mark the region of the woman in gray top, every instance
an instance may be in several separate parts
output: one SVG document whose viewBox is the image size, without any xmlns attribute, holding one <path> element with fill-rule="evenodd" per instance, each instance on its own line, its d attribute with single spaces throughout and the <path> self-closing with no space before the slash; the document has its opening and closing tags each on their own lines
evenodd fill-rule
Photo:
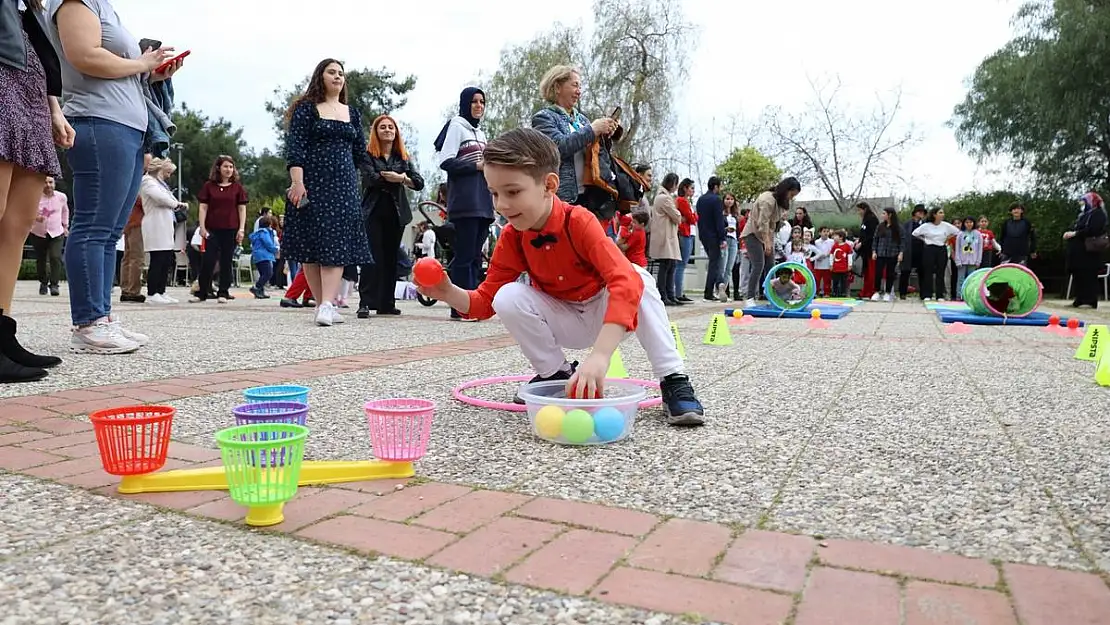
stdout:
<svg viewBox="0 0 1110 625">
<path fill-rule="evenodd" d="M 141 80 L 159 81 L 170 77 L 180 66 L 180 60 L 155 73 L 172 54 L 172 47 L 140 51 L 137 40 L 123 25 L 110 0 L 49 0 L 47 12 L 56 46 L 61 52 L 63 113 L 75 130 L 74 146 L 66 155 L 73 173 L 73 210 L 70 234 L 65 253 L 73 330 L 70 349 L 78 353 L 112 354 L 133 352 L 146 342 L 146 336 L 124 329 L 111 311 L 111 295 L 114 279 L 116 245 L 137 195 L 143 171 L 143 145 L 148 123 L 148 112 L 141 86 Z"/>
</svg>

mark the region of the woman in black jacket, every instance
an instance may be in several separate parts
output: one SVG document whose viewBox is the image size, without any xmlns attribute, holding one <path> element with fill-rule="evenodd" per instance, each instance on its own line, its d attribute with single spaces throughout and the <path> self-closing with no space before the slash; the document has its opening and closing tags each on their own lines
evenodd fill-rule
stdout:
<svg viewBox="0 0 1110 625">
<path fill-rule="evenodd" d="M 405 148 L 397 123 L 389 115 L 380 115 L 372 124 L 368 146 L 369 160 L 361 166 L 363 177 L 363 194 L 362 205 L 365 223 L 374 260 L 373 265 L 362 265 L 359 283 L 360 304 L 356 316 L 361 319 L 368 318 L 372 308 L 382 315 L 400 315 L 395 299 L 397 256 L 404 228 L 411 222 L 412 216 L 406 189 L 418 191 L 424 188 L 424 180 L 415 168 Z"/>
<path fill-rule="evenodd" d="M 856 206 L 861 218 L 860 238 L 855 249 L 862 262 L 862 269 L 863 285 L 859 294 L 861 299 L 869 299 L 874 293 L 874 273 L 872 269 L 872 263 L 873 245 L 875 234 L 879 225 L 879 219 L 867 202 L 860 202 Z"/>
<path fill-rule="evenodd" d="M 0 383 L 39 380 L 47 375 L 46 369 L 62 363 L 58 357 L 36 355 L 25 350 L 16 338 L 17 325 L 15 320 L 5 314 L 10 310 L 25 242 L 36 218 L 47 176 L 60 177 L 62 172 L 54 145 L 72 148 L 74 131 L 63 115 L 58 99 L 62 90 L 60 60 L 48 38 L 42 0 L 24 0 L 25 11 L 17 0 L 0 0 L 0 112 L 0 179 L 9 180 L 0 201 Z"/>
<path fill-rule="evenodd" d="M 1089 192 L 1082 197 L 1083 209 L 1072 229 L 1065 233 L 1067 262 L 1075 290 L 1075 299 L 1071 305 L 1076 308 L 1086 305 L 1096 308 L 1098 303 L 1097 275 L 1104 266 L 1104 254 L 1107 248 L 1107 215 L 1102 198 L 1097 193 Z"/>
</svg>

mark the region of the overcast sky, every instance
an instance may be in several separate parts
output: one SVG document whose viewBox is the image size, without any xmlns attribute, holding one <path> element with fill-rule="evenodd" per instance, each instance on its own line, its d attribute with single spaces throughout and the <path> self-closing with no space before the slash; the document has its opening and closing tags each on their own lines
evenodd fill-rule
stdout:
<svg viewBox="0 0 1110 625">
<path fill-rule="evenodd" d="M 707 156 L 715 144 L 723 157 L 728 138 L 711 131 L 736 113 L 753 120 L 767 104 L 800 109 L 810 94 L 806 76 L 840 76 L 846 105 L 870 110 L 876 94 L 903 86 L 903 121 L 916 123 L 926 139 L 904 161 L 907 185 L 869 189 L 874 193 L 906 193 L 922 199 L 1006 185 L 1007 174 L 978 166 L 958 149 L 951 131 L 944 126 L 979 61 L 1009 40 L 1017 0 L 932 0 L 928 2 L 892 2 L 888 0 L 791 0 L 729 3 L 718 0 L 685 0 L 687 18 L 699 28 L 698 45 L 691 55 L 689 82 L 676 96 L 680 133 L 689 129 L 705 143 Z M 156 38 L 192 54 L 175 81 L 179 101 L 245 128 L 245 138 L 254 147 L 272 146 L 276 139 L 263 105 L 276 86 L 290 86 L 311 71 L 320 58 L 336 57 L 351 67 L 384 68 L 418 77 L 408 105 L 394 115 L 418 130 L 417 145 L 425 159 L 431 155 L 430 143 L 444 121 L 442 114 L 480 71 L 493 72 L 503 46 L 527 41 L 555 21 L 590 24 L 591 0 L 562 0 L 556 3 L 527 0 L 490 0 L 462 3 L 452 0 L 407 0 L 385 6 L 378 0 L 268 0 L 112 0 L 124 23 L 136 36 Z"/>
</svg>

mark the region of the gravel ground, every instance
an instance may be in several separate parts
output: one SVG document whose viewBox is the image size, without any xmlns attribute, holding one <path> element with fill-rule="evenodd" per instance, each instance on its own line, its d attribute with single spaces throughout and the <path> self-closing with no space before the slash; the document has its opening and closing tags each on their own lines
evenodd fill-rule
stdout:
<svg viewBox="0 0 1110 625">
<path fill-rule="evenodd" d="M 630 609 L 449 573 L 387 558 L 367 558 L 278 535 L 248 531 L 92 495 L 15 476 L 0 474 L 0 489 L 24 499 L 34 491 L 51 494 L 37 499 L 48 509 L 22 508 L 27 515 L 58 520 L 63 525 L 46 533 L 50 539 L 32 549 L 15 553 L 0 551 L 0 601 L 5 625 L 130 625 L 155 625 L 193 622 L 241 624 L 272 623 L 352 623 L 424 625 L 439 624 L 510 624 L 668 625 L 684 622 L 681 618 Z M 137 509 L 139 516 L 122 514 L 112 524 L 81 527 L 93 507 L 113 511 Z M 11 544 L 11 527 L 0 523 L 0 544 Z M 46 531 L 45 524 L 31 534 Z"/>
<path fill-rule="evenodd" d="M 922 546 L 972 555 L 1085 569 L 1110 564 L 1107 493 L 1110 486 L 1090 459 L 1107 458 L 1106 429 L 1095 420 L 1110 408 L 1103 394 L 1078 392 L 1092 367 L 1071 359 L 1076 339 L 1062 339 L 1028 328 L 976 327 L 967 339 L 992 341 L 990 345 L 963 344 L 917 303 L 865 304 L 823 334 L 874 335 L 867 341 L 750 333 L 734 327 L 732 348 L 701 345 L 709 314 L 678 321 L 688 354 L 687 366 L 711 419 L 708 428 L 680 430 L 663 426 L 660 409 L 642 410 L 632 439 L 617 445 L 592 448 L 556 447 L 532 438 L 523 416 L 465 406 L 449 399 L 450 388 L 469 379 L 527 372 L 527 361 L 513 348 L 311 380 L 312 393 L 310 458 L 367 458 L 371 452 L 359 406 L 370 397 L 414 395 L 435 399 L 439 405 L 430 449 L 417 471 L 428 478 L 632 507 L 654 512 L 830 536 Z M 227 423 L 238 392 L 180 401 L 176 437 L 211 446 L 213 432 Z M 621 347 L 631 376 L 652 378 L 643 352 L 632 339 Z M 758 320 L 751 330 L 796 333 L 804 329 L 804 321 Z M 1003 423 L 1015 414 L 997 407 L 1019 394 L 1028 413 L 1020 429 Z M 515 388 L 510 384 L 473 392 L 479 396 L 506 400 Z M 1050 428 L 1060 411 L 1076 416 L 1063 428 Z M 1061 391 L 1060 378 L 1071 380 Z"/>
<path fill-rule="evenodd" d="M 473 339 L 505 332 L 499 323 L 452 323 L 445 321 L 448 310 L 441 306 L 428 309 L 414 302 L 400 302 L 404 317 L 358 321 L 353 308 L 345 312 L 349 323 L 327 329 L 314 327 L 309 311 L 278 308 L 278 296 L 262 302 L 243 292 L 230 304 L 182 304 L 174 306 L 119 305 L 115 308 L 129 328 L 152 336 L 151 344 L 133 354 L 109 358 L 68 353 L 69 319 L 67 296 L 40 300 L 35 285 L 21 282 L 17 291 L 17 319 L 21 339 L 29 349 L 62 355 L 65 363 L 40 382 L 0 386 L 0 398 L 21 395 L 239 369 L 263 367 L 405 347 L 417 347 L 428 340 L 429 326 L 439 335 L 434 341 Z M 184 289 L 172 289 L 170 294 L 185 302 L 188 296 Z"/>
</svg>

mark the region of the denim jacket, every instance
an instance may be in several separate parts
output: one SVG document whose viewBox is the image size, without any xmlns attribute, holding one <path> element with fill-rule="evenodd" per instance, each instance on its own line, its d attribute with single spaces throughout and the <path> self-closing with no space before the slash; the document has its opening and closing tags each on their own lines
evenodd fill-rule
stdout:
<svg viewBox="0 0 1110 625">
<path fill-rule="evenodd" d="M 174 101 L 174 90 L 172 84 L 172 79 L 168 78 L 162 81 L 152 83 L 148 80 L 141 81 L 148 112 L 148 125 L 145 139 L 146 147 L 154 157 L 164 158 L 170 146 L 170 140 L 177 129 L 171 117 Z"/>
<path fill-rule="evenodd" d="M 559 176 L 560 180 L 557 196 L 565 202 L 574 203 L 579 195 L 579 183 L 576 170 L 580 169 L 584 150 L 597 138 L 589 121 L 584 115 L 575 110 L 575 123 L 581 127 L 577 131 L 572 128 L 570 114 L 554 105 L 537 111 L 532 118 L 532 127 L 550 138 L 557 145 L 560 156 Z M 611 165 L 608 152 L 603 149 L 599 151 L 599 169 L 603 172 L 611 172 Z"/>
</svg>

